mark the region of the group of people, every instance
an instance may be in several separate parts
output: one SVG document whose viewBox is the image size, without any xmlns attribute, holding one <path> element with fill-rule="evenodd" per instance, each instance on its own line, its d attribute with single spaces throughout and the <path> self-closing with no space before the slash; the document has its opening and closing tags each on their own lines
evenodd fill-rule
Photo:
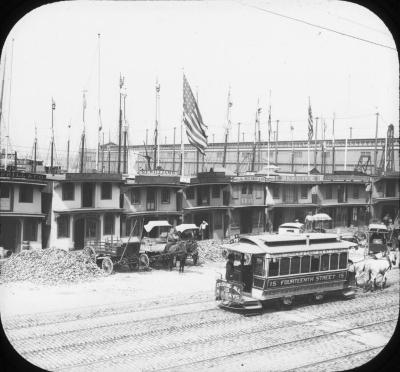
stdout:
<svg viewBox="0 0 400 372">
<path fill-rule="evenodd" d="M 175 255 L 171 255 L 169 263 L 169 266 L 171 272 L 174 266 L 174 257 L 176 257 L 179 262 L 179 272 L 184 272 L 184 269 L 187 257 L 187 252 L 185 244 L 181 244 L 179 247 L 179 252 Z M 167 252 L 173 246 L 177 244 L 179 240 L 179 235 L 175 227 L 172 227 L 169 232 L 167 236 L 167 243 L 165 249 Z"/>
</svg>

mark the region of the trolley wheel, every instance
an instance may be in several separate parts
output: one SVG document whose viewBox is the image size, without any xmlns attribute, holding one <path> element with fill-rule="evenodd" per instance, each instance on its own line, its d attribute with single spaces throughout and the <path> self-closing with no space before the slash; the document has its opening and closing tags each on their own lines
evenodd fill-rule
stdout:
<svg viewBox="0 0 400 372">
<path fill-rule="evenodd" d="M 111 259 L 112 258 L 106 257 L 102 260 L 102 268 L 106 274 L 110 275 L 113 271 L 114 264 L 113 263 Z"/>
<path fill-rule="evenodd" d="M 149 256 L 148 258 L 147 254 L 143 253 L 141 255 L 140 253 L 139 260 L 139 267 L 146 267 L 146 269 L 149 265 L 150 261 L 149 260 Z"/>
<path fill-rule="evenodd" d="M 84 246 L 83 252 L 90 257 L 90 258 L 94 263 L 96 259 L 96 254 L 94 248 L 90 246 L 86 246 L 85 248 Z"/>
</svg>

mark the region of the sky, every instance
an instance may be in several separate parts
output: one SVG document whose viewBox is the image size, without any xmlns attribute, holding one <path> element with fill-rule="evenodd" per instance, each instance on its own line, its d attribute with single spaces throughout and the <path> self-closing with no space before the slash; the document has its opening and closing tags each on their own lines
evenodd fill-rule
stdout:
<svg viewBox="0 0 400 372">
<path fill-rule="evenodd" d="M 227 121 L 227 99 L 229 88 L 232 102 L 230 140 L 237 141 L 238 123 L 246 141 L 253 141 L 255 114 L 258 103 L 261 108 L 261 139 L 266 140 L 268 111 L 270 105 L 274 130 L 279 119 L 279 139 L 289 141 L 291 124 L 294 139 L 306 139 L 309 98 L 314 118 L 319 117 L 318 138 L 322 132 L 321 121 L 326 123 L 326 138 L 332 138 L 332 120 L 335 115 L 335 138 L 349 136 L 351 126 L 353 138 L 375 137 L 376 112 L 379 112 L 378 136 L 385 136 L 388 124 L 393 123 L 398 136 L 399 108 L 399 68 L 395 44 L 390 32 L 379 18 L 367 9 L 355 4 L 339 1 L 288 1 L 239 0 L 235 1 L 118 1 L 79 1 L 55 3 L 39 7 L 22 18 L 11 31 L 2 50 L 0 72 L 3 77 L 4 61 L 7 56 L 1 137 L 4 148 L 7 126 L 12 149 L 22 154 L 31 154 L 36 127 L 41 158 L 48 158 L 51 133 L 51 99 L 55 100 L 54 129 L 57 152 L 66 152 L 67 140 L 70 135 L 72 152 L 77 151 L 83 127 L 82 112 L 82 91 L 86 90 L 87 107 L 85 113 L 87 146 L 94 149 L 97 143 L 98 111 L 100 106 L 105 140 L 117 141 L 119 110 L 119 75 L 125 76 L 126 110 L 130 144 L 144 144 L 148 128 L 148 143 L 152 145 L 155 119 L 155 87 L 157 78 L 160 85 L 160 143 L 172 143 L 176 126 L 176 143 L 180 142 L 180 129 L 182 113 L 182 76 L 183 70 L 198 100 L 199 107 L 208 131 L 209 142 L 222 142 Z"/>
</svg>

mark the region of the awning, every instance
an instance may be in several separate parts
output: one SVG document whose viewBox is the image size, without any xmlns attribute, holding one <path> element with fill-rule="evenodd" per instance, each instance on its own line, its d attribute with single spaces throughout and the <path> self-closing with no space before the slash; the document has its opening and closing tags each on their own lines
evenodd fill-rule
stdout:
<svg viewBox="0 0 400 372">
<path fill-rule="evenodd" d="M 252 254 L 265 254 L 266 250 L 256 245 L 247 243 L 239 242 L 236 243 L 228 244 L 223 245 L 222 247 L 227 250 L 241 253 Z"/>
<path fill-rule="evenodd" d="M 18 218 L 44 218 L 47 216 L 44 214 L 36 214 L 24 213 L 6 212 L 0 212 L 0 217 L 3 218 L 13 218 L 11 217 Z"/>
<path fill-rule="evenodd" d="M 111 213 L 121 213 L 123 210 L 120 208 L 77 208 L 75 209 L 71 209 L 54 211 L 54 213 L 60 215 L 81 214 L 90 214 Z"/>
<path fill-rule="evenodd" d="M 179 232 L 184 232 L 182 231 L 193 229 L 191 230 L 195 229 L 199 229 L 199 227 L 194 224 L 183 224 L 176 226 L 176 230 Z"/>
<path fill-rule="evenodd" d="M 159 221 L 151 221 L 144 225 L 144 230 L 145 228 L 146 232 L 150 232 L 154 227 L 165 227 L 163 226 L 171 227 L 171 226 L 168 221 L 164 221 L 163 220 Z"/>
</svg>

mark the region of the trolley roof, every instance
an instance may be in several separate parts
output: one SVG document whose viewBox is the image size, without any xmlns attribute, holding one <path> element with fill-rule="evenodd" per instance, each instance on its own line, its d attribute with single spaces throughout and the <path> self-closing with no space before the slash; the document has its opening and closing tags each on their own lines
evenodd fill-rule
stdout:
<svg viewBox="0 0 400 372">
<path fill-rule="evenodd" d="M 332 234 L 316 233 L 311 234 L 289 235 L 268 234 L 253 236 L 244 236 L 240 238 L 239 242 L 231 244 L 223 245 L 226 249 L 242 253 L 257 254 L 264 254 L 268 256 L 297 254 L 309 252 L 314 253 L 326 251 L 342 250 L 346 250 L 357 245 L 357 244 L 351 242 L 338 240 L 336 235 Z M 307 236 L 308 238 L 308 245 L 307 242 Z"/>
<path fill-rule="evenodd" d="M 300 229 L 300 228 L 304 227 L 304 224 L 303 224 L 299 222 L 289 222 L 287 223 L 282 224 L 278 227 L 281 228 L 296 228 Z"/>
<path fill-rule="evenodd" d="M 388 229 L 386 225 L 382 224 L 371 224 L 368 226 L 368 230 L 377 230 L 388 231 Z"/>
</svg>

